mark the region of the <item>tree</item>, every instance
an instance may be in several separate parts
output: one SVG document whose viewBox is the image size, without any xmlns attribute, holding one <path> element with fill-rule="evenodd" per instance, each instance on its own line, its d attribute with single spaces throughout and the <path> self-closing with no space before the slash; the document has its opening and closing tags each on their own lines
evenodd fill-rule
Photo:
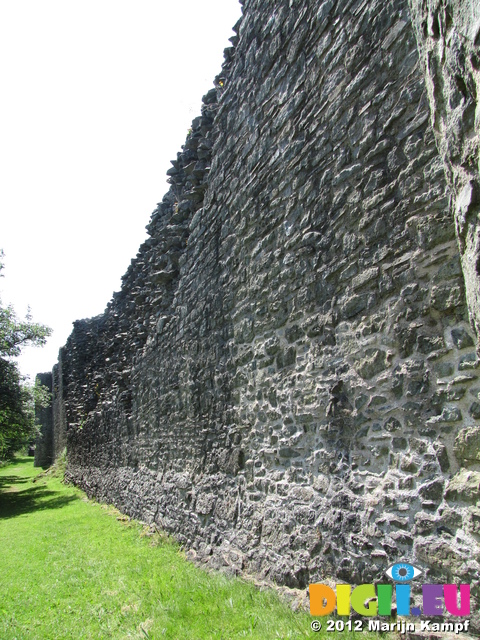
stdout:
<svg viewBox="0 0 480 640">
<path fill-rule="evenodd" d="M 9 457 L 22 446 L 31 441 L 36 431 L 34 413 L 35 400 L 43 406 L 47 406 L 48 399 L 44 389 L 37 384 L 33 386 L 28 384 L 20 372 L 17 363 L 12 359 L 19 355 L 24 347 L 30 345 L 44 345 L 52 330 L 44 325 L 34 323 L 29 312 L 25 320 L 19 320 L 11 304 L 4 307 L 0 301 L 0 458 L 4 459 Z M 0 277 L 3 277 L 2 271 L 4 267 L 3 259 L 4 255 L 0 250 Z"/>
</svg>

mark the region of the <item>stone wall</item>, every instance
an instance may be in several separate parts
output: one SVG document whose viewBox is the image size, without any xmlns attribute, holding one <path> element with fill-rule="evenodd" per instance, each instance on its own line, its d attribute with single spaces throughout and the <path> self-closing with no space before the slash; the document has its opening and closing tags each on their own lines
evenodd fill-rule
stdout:
<svg viewBox="0 0 480 640">
<path fill-rule="evenodd" d="M 478 223 L 480 208 L 480 184 L 479 175 L 480 127 L 477 97 L 480 86 L 480 5 L 476 0 L 429 0 L 425 2 L 410 0 L 412 14 L 430 103 L 432 125 L 453 199 L 453 212 L 466 289 L 466 294 L 472 321 L 478 335 L 480 331 L 480 231 Z"/>
<path fill-rule="evenodd" d="M 54 454 L 53 439 L 54 435 L 53 422 L 53 412 L 51 407 L 43 407 L 36 403 L 35 410 L 35 420 L 40 429 L 35 441 L 34 466 L 39 467 L 49 467 L 54 461 Z M 36 382 L 46 387 L 46 388 L 52 394 L 52 372 L 36 374 Z"/>
<path fill-rule="evenodd" d="M 455 197 L 430 123 L 429 98 L 407 0 L 340 0 L 246 0 L 222 70 L 169 174 L 171 187 L 147 227 L 149 235 L 123 279 L 123 286 L 100 317 L 76 322 L 53 377 L 57 441 L 67 438 L 69 477 L 93 496 L 113 503 L 128 514 L 162 526 L 214 566 L 255 573 L 290 586 L 301 587 L 330 578 L 358 583 L 377 580 L 391 563 L 405 559 L 424 569 L 430 581 L 467 581 L 478 598 L 478 579 L 480 406 L 475 333 L 471 327 L 454 221 Z"/>
</svg>

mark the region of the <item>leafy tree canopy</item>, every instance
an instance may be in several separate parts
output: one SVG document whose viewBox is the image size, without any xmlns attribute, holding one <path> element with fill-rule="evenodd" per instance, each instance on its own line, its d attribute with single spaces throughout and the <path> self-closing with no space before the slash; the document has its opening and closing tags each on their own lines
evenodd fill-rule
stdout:
<svg viewBox="0 0 480 640">
<path fill-rule="evenodd" d="M 34 322 L 28 313 L 25 320 L 19 320 L 12 306 L 3 306 L 0 299 L 0 458 L 7 458 L 22 446 L 32 440 L 36 432 L 34 409 L 35 403 L 47 407 L 50 401 L 48 392 L 39 384 L 29 385 L 19 371 L 17 363 L 11 360 L 19 355 L 24 347 L 30 345 L 40 346 L 46 343 L 46 339 L 51 333 L 51 329 L 46 326 Z M 0 277 L 3 277 L 2 271 L 4 267 L 3 259 L 4 255 L 0 250 Z"/>
<path fill-rule="evenodd" d="M 0 357 L 14 357 L 19 356 L 23 347 L 29 345 L 44 345 L 47 337 L 51 334 L 51 330 L 47 327 L 33 322 L 29 313 L 24 322 L 18 319 L 11 305 L 2 308 L 0 301 Z"/>
</svg>

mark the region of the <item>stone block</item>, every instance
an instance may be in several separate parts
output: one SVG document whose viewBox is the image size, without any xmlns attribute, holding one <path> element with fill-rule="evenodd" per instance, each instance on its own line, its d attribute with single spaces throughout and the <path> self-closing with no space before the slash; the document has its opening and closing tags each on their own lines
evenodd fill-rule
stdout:
<svg viewBox="0 0 480 640">
<path fill-rule="evenodd" d="M 461 469 L 448 483 L 445 497 L 449 500 L 458 500 L 466 502 L 475 502 L 480 499 L 480 472 L 473 471 L 469 471 L 465 469 Z"/>
<path fill-rule="evenodd" d="M 451 333 L 452 339 L 454 344 L 457 349 L 463 349 L 469 347 L 474 346 L 474 342 L 472 338 L 463 327 L 459 327 L 452 329 Z"/>
<path fill-rule="evenodd" d="M 389 367 L 389 361 L 387 352 L 381 349 L 369 349 L 365 351 L 365 356 L 356 363 L 356 369 L 361 377 L 368 380 L 372 378 Z"/>
<path fill-rule="evenodd" d="M 480 427 L 468 427 L 461 430 L 455 438 L 454 449 L 455 456 L 461 465 L 465 465 L 472 464 L 480 461 Z"/>
</svg>

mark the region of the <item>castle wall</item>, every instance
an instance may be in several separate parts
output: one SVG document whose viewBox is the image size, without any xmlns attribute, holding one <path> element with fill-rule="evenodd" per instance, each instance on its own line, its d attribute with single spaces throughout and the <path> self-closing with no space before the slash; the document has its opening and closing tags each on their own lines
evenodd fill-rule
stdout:
<svg viewBox="0 0 480 640">
<path fill-rule="evenodd" d="M 149 235 L 102 317 L 77 322 L 57 368 L 56 424 L 65 424 L 69 477 L 91 495 L 114 503 L 121 511 L 163 527 L 213 565 L 259 574 L 296 588 L 331 577 L 355 583 L 375 581 L 396 560 L 407 560 L 425 570 L 430 581 L 467 581 L 478 596 L 479 449 L 478 422 L 480 412 L 475 333 L 470 326 L 462 263 L 455 232 L 452 198 L 431 126 L 425 77 L 406 0 L 369 1 L 244 0 L 244 13 L 224 66 L 169 174 L 172 187 L 151 217 Z"/>
<path fill-rule="evenodd" d="M 53 412 L 51 406 L 47 407 L 42 407 L 36 403 L 35 410 L 35 419 L 40 428 L 35 441 L 34 466 L 39 467 L 47 467 L 51 465 L 54 459 L 53 448 Z M 46 387 L 46 389 L 52 394 L 52 372 L 37 374 L 36 378 L 38 383 Z"/>
</svg>

